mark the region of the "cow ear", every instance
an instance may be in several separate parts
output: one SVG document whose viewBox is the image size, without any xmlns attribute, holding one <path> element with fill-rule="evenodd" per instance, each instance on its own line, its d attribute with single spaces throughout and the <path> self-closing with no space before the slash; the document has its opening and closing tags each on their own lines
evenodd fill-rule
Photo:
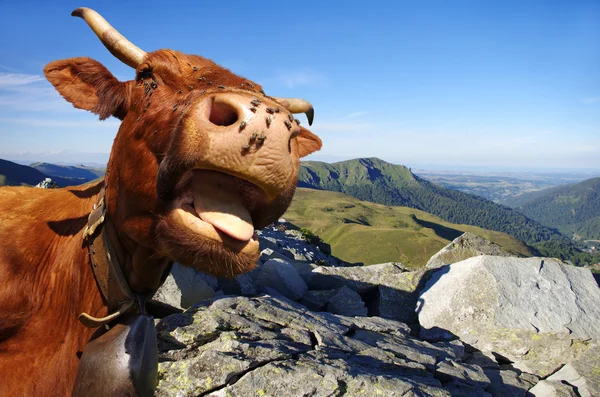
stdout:
<svg viewBox="0 0 600 397">
<path fill-rule="evenodd" d="M 320 138 L 308 130 L 301 126 L 301 131 L 297 138 L 299 157 L 304 157 L 316 151 L 320 150 L 322 146 L 322 142 Z"/>
<path fill-rule="evenodd" d="M 87 110 L 99 115 L 102 120 L 114 115 L 122 120 L 125 116 L 129 106 L 127 83 L 121 83 L 100 63 L 90 58 L 81 57 L 51 62 L 44 69 L 45 76 L 61 95 L 76 108 Z"/>
</svg>

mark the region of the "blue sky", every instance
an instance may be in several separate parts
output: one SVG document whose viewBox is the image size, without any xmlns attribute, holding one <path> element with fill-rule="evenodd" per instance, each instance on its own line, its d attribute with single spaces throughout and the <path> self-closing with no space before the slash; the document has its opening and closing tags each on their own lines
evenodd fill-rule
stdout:
<svg viewBox="0 0 600 397">
<path fill-rule="evenodd" d="M 323 151 L 309 159 L 331 161 L 370 156 L 417 168 L 470 168 L 474 170 L 565 169 L 582 168 L 600 170 L 600 1 L 322 1 L 283 2 L 255 1 L 134 2 L 82 1 L 22 2 L 2 0 L 0 10 L 0 159 L 80 162 L 100 162 L 106 158 L 118 127 L 117 119 L 102 121 L 66 103 L 43 78 L 42 67 L 53 60 L 87 55 L 105 64 L 119 80 L 133 79 L 133 71 L 112 57 L 82 20 L 69 15 L 79 5 L 94 8 L 129 39 L 145 51 L 167 48 L 203 55 L 241 75 L 262 83 L 270 95 L 302 97 L 314 103 L 316 115 L 312 130 L 324 139 Z"/>
</svg>

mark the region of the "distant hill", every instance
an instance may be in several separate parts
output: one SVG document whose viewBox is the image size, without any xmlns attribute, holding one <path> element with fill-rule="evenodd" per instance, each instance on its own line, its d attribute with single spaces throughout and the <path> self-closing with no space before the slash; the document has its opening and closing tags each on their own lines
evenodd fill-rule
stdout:
<svg viewBox="0 0 600 397">
<path fill-rule="evenodd" d="M 532 252 L 527 246 L 515 238 L 502 233 L 483 229 L 473 226 L 453 224 L 425 212 L 413 208 L 383 205 L 361 200 L 336 192 L 298 188 L 288 211 L 284 214 L 284 218 L 297 226 L 309 229 L 331 245 L 332 254 L 348 262 L 361 262 L 368 264 L 397 261 L 414 268 L 419 268 L 425 265 L 429 258 L 455 238 L 467 231 L 487 239 L 520 256 L 532 256 Z"/>
<path fill-rule="evenodd" d="M 558 229 L 563 233 L 569 235 L 576 234 L 580 235 L 585 239 L 600 239 L 600 178 L 592 178 L 579 183 L 560 186 L 520 195 L 506 202 L 520 212 L 544 225 Z"/>
<path fill-rule="evenodd" d="M 18 186 L 25 185 L 34 186 L 43 181 L 46 177 L 51 177 L 54 182 L 60 187 L 82 184 L 89 180 L 81 180 L 64 178 L 57 176 L 52 176 L 32 167 L 18 164 L 7 160 L 0 159 L 0 186 L 8 185 L 9 186 Z"/>
<path fill-rule="evenodd" d="M 594 176 L 584 172 L 487 172 L 461 172 L 426 170 L 415 170 L 416 175 L 445 188 L 456 190 L 475 195 L 481 196 L 497 203 L 502 204 L 516 196 L 526 193 L 570 183 L 577 183 Z"/>
<path fill-rule="evenodd" d="M 391 164 L 377 158 L 363 158 L 329 164 L 309 161 L 301 163 L 298 186 L 303 187 L 341 192 L 360 199 L 386 205 L 405 206 L 418 209 L 440 217 L 447 222 L 477 226 L 485 229 L 503 232 L 539 249 L 538 254 L 559 257 L 579 263 L 584 259 L 578 257 L 578 251 L 567 238 L 554 229 L 545 226 L 508 207 L 496 204 L 484 198 L 454 190 L 446 189 L 425 180 L 413 174 L 409 168 L 399 165 Z M 539 244 L 552 241 L 552 244 Z"/>
<path fill-rule="evenodd" d="M 8 185 L 11 186 L 30 185 L 34 186 L 45 179 L 48 176 L 33 168 L 5 160 L 0 159 L 0 186 Z"/>
<path fill-rule="evenodd" d="M 30 164 L 31 167 L 36 169 L 41 172 L 52 177 L 58 177 L 72 180 L 74 184 L 81 184 L 98 178 L 104 176 L 105 172 L 105 168 L 93 168 L 82 165 L 78 166 L 61 165 L 37 162 Z"/>
</svg>

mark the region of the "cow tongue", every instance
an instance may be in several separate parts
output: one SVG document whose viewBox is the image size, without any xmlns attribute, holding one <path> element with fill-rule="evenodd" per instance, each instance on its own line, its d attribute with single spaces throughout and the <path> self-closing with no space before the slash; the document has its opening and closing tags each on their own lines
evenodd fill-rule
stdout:
<svg viewBox="0 0 600 397">
<path fill-rule="evenodd" d="M 193 188 L 194 207 L 198 216 L 205 222 L 209 223 L 222 232 L 238 240 L 244 241 L 248 241 L 254 236 L 254 229 L 249 211 L 245 207 L 237 190 L 231 186 L 224 186 L 219 183 L 212 183 L 205 181 L 198 183 L 194 183 Z"/>
</svg>

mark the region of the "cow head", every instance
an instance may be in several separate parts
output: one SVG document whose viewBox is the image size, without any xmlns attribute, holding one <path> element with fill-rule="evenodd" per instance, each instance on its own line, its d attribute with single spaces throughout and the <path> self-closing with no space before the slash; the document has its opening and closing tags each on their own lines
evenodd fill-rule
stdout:
<svg viewBox="0 0 600 397">
<path fill-rule="evenodd" d="M 76 107 L 96 113 L 103 119 L 114 116 L 122 120 L 112 149 L 105 179 L 107 213 L 125 257 L 127 275 L 134 290 L 155 287 L 166 264 L 173 260 L 215 275 L 231 276 L 253 269 L 258 257 L 258 243 L 253 232 L 277 219 L 289 206 L 295 190 L 300 157 L 320 149 L 321 140 L 301 125 L 291 114 L 305 112 L 312 122 L 312 106 L 304 100 L 270 97 L 263 92 L 260 85 L 239 76 L 207 59 L 170 50 L 145 53 L 124 38 L 93 10 L 82 8 L 72 13 L 85 19 L 112 54 L 136 70 L 135 80 L 120 82 L 101 64 L 89 58 L 75 58 L 52 62 L 44 70 L 45 75 L 63 97 Z"/>
</svg>

